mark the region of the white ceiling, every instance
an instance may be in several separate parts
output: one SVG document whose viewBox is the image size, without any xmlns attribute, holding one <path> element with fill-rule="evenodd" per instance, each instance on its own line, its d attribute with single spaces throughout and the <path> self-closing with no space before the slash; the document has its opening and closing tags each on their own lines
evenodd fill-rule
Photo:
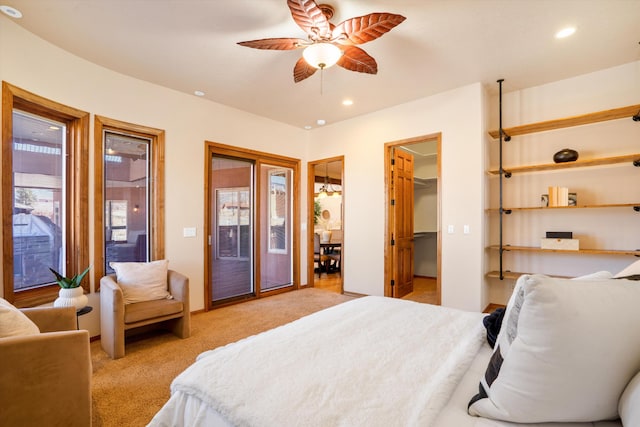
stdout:
<svg viewBox="0 0 640 427">
<path fill-rule="evenodd" d="M 497 78 L 505 78 L 504 91 L 530 87 L 634 61 L 640 60 L 640 0 L 325 0 L 336 9 L 332 23 L 374 12 L 399 13 L 407 20 L 380 38 L 360 46 L 378 61 L 378 75 L 361 74 L 335 67 L 325 70 L 322 80 L 319 72 L 298 84 L 293 82 L 293 67 L 302 52 L 257 50 L 239 46 L 236 42 L 271 37 L 307 37 L 292 19 L 285 0 L 5 0 L 4 4 L 17 8 L 25 16 L 15 22 L 44 39 L 90 61 L 121 73 L 190 94 L 197 90 L 205 91 L 207 99 L 298 127 L 315 126 L 318 118 L 329 124 L 476 82 L 482 82 L 495 94 Z M 577 33 L 568 39 L 556 40 L 553 33 L 568 25 L 577 26 Z M 353 106 L 344 107 L 341 103 L 345 97 L 354 100 Z"/>
</svg>

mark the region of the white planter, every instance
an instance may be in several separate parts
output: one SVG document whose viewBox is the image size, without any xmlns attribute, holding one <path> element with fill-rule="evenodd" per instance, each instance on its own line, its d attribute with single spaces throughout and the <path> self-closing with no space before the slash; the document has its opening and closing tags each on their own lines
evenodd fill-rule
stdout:
<svg viewBox="0 0 640 427">
<path fill-rule="evenodd" d="M 322 231 L 321 238 L 321 243 L 329 243 L 331 238 L 331 231 Z"/>
<path fill-rule="evenodd" d="M 75 307 L 78 311 L 88 305 L 88 297 L 84 293 L 83 287 L 78 287 L 76 288 L 60 288 L 59 292 L 59 296 L 53 303 L 54 307 Z"/>
</svg>

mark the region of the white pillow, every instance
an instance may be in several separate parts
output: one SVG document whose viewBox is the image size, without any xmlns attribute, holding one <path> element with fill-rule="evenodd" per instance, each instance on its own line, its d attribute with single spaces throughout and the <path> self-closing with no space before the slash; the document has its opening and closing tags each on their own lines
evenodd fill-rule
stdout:
<svg viewBox="0 0 640 427">
<path fill-rule="evenodd" d="M 167 282 L 168 260 L 159 260 L 146 263 L 134 262 L 111 262 L 110 265 L 116 273 L 116 280 L 122 289 L 125 304 L 168 298 L 170 297 L 167 287 Z"/>
<path fill-rule="evenodd" d="M 640 426 L 640 372 L 638 372 L 628 385 L 620 399 L 618 409 L 624 427 L 629 427 Z"/>
<path fill-rule="evenodd" d="M 633 263 L 614 276 L 614 278 L 622 278 L 630 276 L 639 275 L 640 275 L 640 260 L 638 260 Z"/>
<path fill-rule="evenodd" d="M 640 289 L 637 282 L 626 280 L 574 280 L 554 278 L 538 275 L 523 275 L 518 280 L 508 305 L 492 358 L 480 384 L 480 393 L 470 400 L 468 414 L 501 420 L 524 423 L 561 422 L 590 422 L 618 418 L 618 400 L 628 382 L 640 368 Z"/>
<path fill-rule="evenodd" d="M 26 315 L 3 298 L 0 298 L 0 338 L 15 336 L 33 335 L 41 333 L 36 324 L 31 321 Z"/>
</svg>

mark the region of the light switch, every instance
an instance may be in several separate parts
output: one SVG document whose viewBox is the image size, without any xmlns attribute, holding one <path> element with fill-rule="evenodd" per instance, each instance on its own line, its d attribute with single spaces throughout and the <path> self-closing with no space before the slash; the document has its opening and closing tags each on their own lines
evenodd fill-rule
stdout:
<svg viewBox="0 0 640 427">
<path fill-rule="evenodd" d="M 454 234 L 454 225 L 448 225 L 448 234 Z"/>
<path fill-rule="evenodd" d="M 183 228 L 183 237 L 196 237 L 196 228 L 194 227 L 187 227 Z"/>
<path fill-rule="evenodd" d="M 470 234 L 470 226 L 468 225 L 464 225 L 463 229 L 463 233 L 466 234 Z"/>
</svg>

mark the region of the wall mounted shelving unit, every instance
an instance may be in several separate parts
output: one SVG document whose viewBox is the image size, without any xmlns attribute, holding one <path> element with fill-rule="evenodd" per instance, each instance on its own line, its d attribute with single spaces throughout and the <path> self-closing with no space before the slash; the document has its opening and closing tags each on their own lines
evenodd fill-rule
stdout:
<svg viewBox="0 0 640 427">
<path fill-rule="evenodd" d="M 524 165 L 511 165 L 507 168 L 503 164 L 503 144 L 512 140 L 513 137 L 518 136 L 620 119 L 633 118 L 636 122 L 640 108 L 640 104 L 576 116 L 506 128 L 502 128 L 502 80 L 498 80 L 500 87 L 500 118 L 499 129 L 490 131 L 489 135 L 494 139 L 499 139 L 499 168 L 487 171 L 490 176 L 499 176 L 499 208 L 487 209 L 488 214 L 499 214 L 499 243 L 487 247 L 491 251 L 497 251 L 499 258 L 499 270 L 487 272 L 487 277 L 503 279 L 516 279 L 523 273 L 510 271 L 504 267 L 504 254 L 511 251 L 531 254 L 540 253 L 584 255 L 629 256 L 640 257 L 640 249 L 614 249 L 596 248 L 573 250 L 543 249 L 536 247 L 504 244 L 504 215 L 511 215 L 523 211 L 529 211 L 535 214 L 536 211 L 575 211 L 575 212 L 594 209 L 628 209 L 632 213 L 640 212 L 640 200 L 628 200 L 612 203 L 608 201 L 604 203 L 586 203 L 569 206 L 546 207 L 538 206 L 504 206 L 503 201 L 504 184 L 503 179 L 508 179 L 517 174 L 525 174 L 551 172 L 561 170 L 577 170 L 596 166 L 629 164 L 632 170 L 640 171 L 640 152 L 608 157 L 597 157 L 577 160 L 573 162 Z M 509 144 L 518 143 L 513 141 Z"/>
</svg>

